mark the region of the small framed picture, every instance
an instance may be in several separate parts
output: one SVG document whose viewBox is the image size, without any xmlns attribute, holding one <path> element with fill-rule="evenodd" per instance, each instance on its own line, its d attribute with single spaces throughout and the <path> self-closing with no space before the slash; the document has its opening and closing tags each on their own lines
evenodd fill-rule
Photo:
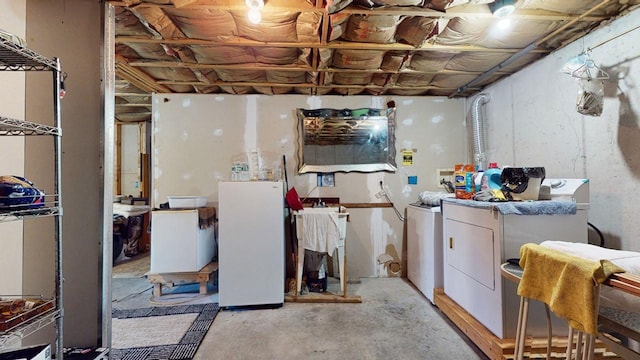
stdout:
<svg viewBox="0 0 640 360">
<path fill-rule="evenodd" d="M 334 173 L 318 173 L 317 180 L 317 186 L 320 187 L 333 187 L 335 186 L 334 179 Z"/>
</svg>

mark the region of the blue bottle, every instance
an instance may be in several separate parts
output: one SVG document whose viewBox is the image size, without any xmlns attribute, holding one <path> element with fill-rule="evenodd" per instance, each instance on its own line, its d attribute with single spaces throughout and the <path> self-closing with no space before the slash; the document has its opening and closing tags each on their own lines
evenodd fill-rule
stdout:
<svg viewBox="0 0 640 360">
<path fill-rule="evenodd" d="M 501 189 L 502 185 L 500 178 L 502 170 L 498 168 L 497 163 L 491 162 L 488 168 L 484 173 L 482 177 L 481 184 L 481 190 Z"/>
</svg>

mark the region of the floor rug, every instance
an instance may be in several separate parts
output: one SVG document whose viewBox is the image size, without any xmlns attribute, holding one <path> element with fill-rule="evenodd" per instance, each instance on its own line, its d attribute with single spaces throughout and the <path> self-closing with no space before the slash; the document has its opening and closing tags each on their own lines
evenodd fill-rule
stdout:
<svg viewBox="0 0 640 360">
<path fill-rule="evenodd" d="M 112 346 L 109 359 L 153 360 L 168 359 L 176 360 L 192 359 L 219 310 L 218 304 L 214 303 L 175 306 L 153 307 L 134 309 L 114 309 L 112 316 Z"/>
</svg>

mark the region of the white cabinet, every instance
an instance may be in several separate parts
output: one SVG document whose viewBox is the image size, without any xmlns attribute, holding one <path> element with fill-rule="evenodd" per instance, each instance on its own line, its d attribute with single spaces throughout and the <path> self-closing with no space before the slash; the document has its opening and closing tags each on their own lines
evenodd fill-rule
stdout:
<svg viewBox="0 0 640 360">
<path fill-rule="evenodd" d="M 51 125 L 9 118 L 4 116 L 0 113 L 0 136 L 47 136 L 51 138 L 53 159 L 51 177 L 52 189 L 41 189 L 46 193 L 40 207 L 10 206 L 0 209 L 0 222 L 26 220 L 42 217 L 53 217 L 53 226 L 50 231 L 53 235 L 54 245 L 55 268 L 47 271 L 52 271 L 55 275 L 55 287 L 53 298 L 49 299 L 52 294 L 38 294 L 47 298 L 47 306 L 40 308 L 45 310 L 31 318 L 33 311 L 25 311 L 23 316 L 29 319 L 13 324 L 8 320 L 6 329 L 0 331 L 0 353 L 6 348 L 11 348 L 27 336 L 46 326 L 54 323 L 56 328 L 56 358 L 62 359 L 63 337 L 63 322 L 62 245 L 62 218 L 61 183 L 61 141 L 60 94 L 62 79 L 61 65 L 57 58 L 49 59 L 3 37 L 0 37 L 0 71 L 39 71 L 52 73 L 52 99 L 53 119 L 43 121 Z M 42 233 L 42 241 L 49 241 L 51 235 Z M 0 175 L 15 175 L 4 173 L 0 162 Z M 39 184 L 34 184 L 37 189 Z"/>
<path fill-rule="evenodd" d="M 440 207 L 435 207 L 427 208 L 414 205 L 409 205 L 406 210 L 407 214 L 407 278 L 434 304 L 434 288 L 443 288 L 443 257 L 442 234 L 442 219 Z"/>
<path fill-rule="evenodd" d="M 156 274 L 186 272 L 197 272 L 213 260 L 216 250 L 214 226 L 199 226 L 199 209 L 187 209 L 183 210 L 158 210 L 152 212 L 151 235 L 151 255 L 150 272 Z"/>
<path fill-rule="evenodd" d="M 504 339 L 515 338 L 519 301 L 514 283 L 501 277 L 500 265 L 510 258 L 519 258 L 519 248 L 526 243 L 540 243 L 546 240 L 560 240 L 574 242 L 587 242 L 587 210 L 578 209 L 575 214 L 535 215 L 505 215 L 489 205 L 485 207 L 466 206 L 460 201 L 455 202 L 443 201 L 442 209 L 443 223 L 444 267 L 444 293 L 468 312 L 498 337 Z M 527 334 L 542 337 L 546 336 L 546 323 L 543 305 L 532 301 Z M 554 334 L 566 336 L 566 324 L 562 321 L 554 319 Z"/>
</svg>

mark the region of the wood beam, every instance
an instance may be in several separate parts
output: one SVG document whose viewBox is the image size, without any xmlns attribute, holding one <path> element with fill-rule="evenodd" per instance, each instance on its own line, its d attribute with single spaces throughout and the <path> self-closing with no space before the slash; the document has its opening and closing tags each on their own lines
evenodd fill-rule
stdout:
<svg viewBox="0 0 640 360">
<path fill-rule="evenodd" d="M 195 39 L 153 39 L 141 37 L 129 36 L 116 36 L 115 42 L 121 44 L 133 43 L 144 44 L 159 44 L 180 45 L 187 46 L 192 45 L 215 46 L 237 46 L 295 48 L 321 48 L 355 50 L 381 50 L 390 51 L 394 50 L 425 51 L 446 51 L 469 52 L 510 53 L 516 53 L 522 49 L 516 48 L 488 48 L 479 46 L 465 45 L 443 45 L 426 43 L 419 47 L 415 47 L 411 45 L 399 43 L 380 44 L 372 43 L 359 43 L 343 41 L 334 41 L 326 44 L 306 42 L 264 42 L 254 41 L 238 37 L 224 42 Z M 549 50 L 538 49 L 534 52 L 546 54 L 550 52 Z"/>
<path fill-rule="evenodd" d="M 115 58 L 116 76 L 125 79 L 135 86 L 144 91 L 150 92 L 171 93 L 172 91 L 165 86 L 160 84 L 153 78 L 144 72 L 134 67 L 129 65 L 126 59 L 120 55 L 116 55 Z"/>
<path fill-rule="evenodd" d="M 410 7 L 384 7 L 369 9 L 352 5 L 340 11 L 341 14 L 371 15 L 423 16 L 449 19 L 459 17 L 467 17 L 488 18 L 493 16 L 485 5 L 467 6 L 459 6 L 450 8 L 443 12 L 414 6 Z M 294 11 L 315 12 L 322 13 L 326 9 L 322 7 L 316 7 L 304 1 L 269 0 L 265 5 L 265 11 Z M 577 15 L 540 10 L 518 9 L 509 17 L 528 19 L 565 21 L 575 19 Z M 246 5 L 241 1 L 227 0 L 229 1 L 218 1 L 214 4 L 198 3 L 185 4 L 179 7 L 191 9 L 209 9 L 233 11 L 246 10 Z M 143 2 L 135 4 L 135 8 L 178 8 L 174 5 Z M 602 16 L 588 16 L 580 19 L 580 21 L 600 21 L 606 18 Z M 107 1 L 114 6 L 129 7 L 128 1 Z"/>
<path fill-rule="evenodd" d="M 302 66 L 298 67 L 294 66 L 269 65 L 253 64 L 232 64 L 234 65 L 224 64 L 217 65 L 211 64 L 191 64 L 159 61 L 161 62 L 132 62 L 128 64 L 133 67 L 149 67 L 172 68 L 206 69 L 221 70 L 245 70 L 268 71 L 293 72 L 310 72 L 333 73 L 362 73 L 385 74 L 443 74 L 478 75 L 484 73 L 480 71 L 450 70 L 448 69 L 438 70 L 425 70 L 425 71 L 413 69 L 388 70 L 378 69 L 351 69 L 331 68 L 316 70 L 307 66 Z M 511 73 L 506 71 L 499 71 L 498 74 L 506 74 Z M 167 84 L 169 81 L 158 81 L 159 84 Z M 209 84 L 206 82 L 202 81 L 198 81 L 197 84 Z"/>
<path fill-rule="evenodd" d="M 286 87 L 309 88 L 329 88 L 352 89 L 390 90 L 405 90 L 409 91 L 418 90 L 441 90 L 446 91 L 455 90 L 457 87 L 441 87 L 428 85 L 426 86 L 398 86 L 394 85 L 381 86 L 373 84 L 334 84 L 318 85 L 311 83 L 294 83 L 290 84 L 284 83 L 254 82 L 228 82 L 218 81 L 210 84 L 206 84 L 197 82 L 184 81 L 163 81 L 162 83 L 177 85 L 208 86 L 241 87 Z"/>
</svg>

